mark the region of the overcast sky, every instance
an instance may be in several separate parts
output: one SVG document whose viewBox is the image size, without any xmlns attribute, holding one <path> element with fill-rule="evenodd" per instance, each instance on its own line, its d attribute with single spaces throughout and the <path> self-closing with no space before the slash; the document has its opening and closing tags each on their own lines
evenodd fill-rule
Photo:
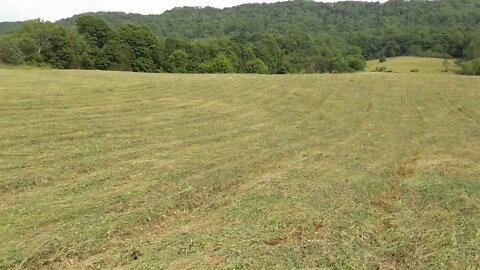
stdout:
<svg viewBox="0 0 480 270">
<path fill-rule="evenodd" d="M 15 21 L 39 18 L 46 20 L 55 21 L 64 18 L 70 17 L 73 15 L 86 12 L 105 11 L 120 11 L 133 13 L 150 14 L 160 14 L 165 11 L 175 7 L 192 6 L 211 6 L 220 8 L 255 2 L 260 3 L 269 3 L 278 2 L 278 0 L 254 1 L 256 0 L 79 0 L 75 1 L 71 0 L 0 0 L 0 21 Z M 335 2 L 331 0 L 323 0 L 323 2 Z"/>
</svg>

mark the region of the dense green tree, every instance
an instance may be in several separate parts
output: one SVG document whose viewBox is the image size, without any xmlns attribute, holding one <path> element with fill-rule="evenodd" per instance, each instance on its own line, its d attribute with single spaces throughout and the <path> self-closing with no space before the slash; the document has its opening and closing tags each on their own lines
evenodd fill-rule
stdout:
<svg viewBox="0 0 480 270">
<path fill-rule="evenodd" d="M 175 51 L 176 50 L 185 50 L 187 47 L 187 43 L 185 40 L 177 38 L 167 38 L 165 41 L 164 50 L 167 55 L 169 55 Z"/>
<path fill-rule="evenodd" d="M 471 60 L 480 57 L 480 36 L 475 36 L 470 42 L 468 47 L 466 48 L 465 53 L 465 59 L 467 60 Z"/>
<path fill-rule="evenodd" d="M 253 51 L 255 56 L 263 61 L 269 68 L 269 72 L 274 73 L 280 67 L 282 60 L 282 52 L 277 42 L 277 41 L 273 35 L 264 36 L 258 37 L 256 41 L 254 41 L 253 46 Z"/>
<path fill-rule="evenodd" d="M 480 36 L 476 35 L 474 35 L 465 51 L 465 60 L 461 63 L 462 73 L 466 75 L 480 75 Z"/>
<path fill-rule="evenodd" d="M 261 60 L 260 59 L 256 59 L 246 63 L 245 67 L 245 71 L 248 73 L 254 73 L 263 74 L 267 74 L 269 70 L 268 66 Z"/>
<path fill-rule="evenodd" d="M 30 63 L 39 64 L 45 63 L 50 65 L 55 68 L 81 68 L 81 58 L 83 53 L 86 49 L 87 45 L 80 35 L 75 30 L 65 28 L 60 25 L 55 24 L 38 20 L 24 22 L 19 30 L 13 34 L 12 39 L 16 41 L 24 56 L 26 61 Z"/>
<path fill-rule="evenodd" d="M 321 73 L 326 73 L 331 71 L 332 69 L 332 59 L 328 58 L 330 57 L 320 56 L 316 56 L 311 59 L 311 71 Z"/>
<path fill-rule="evenodd" d="M 14 37 L 18 43 L 19 46 L 25 56 L 25 60 L 32 63 L 40 63 L 45 61 L 44 56 L 44 51 L 49 45 L 50 41 L 53 37 L 55 30 L 58 26 L 52 23 L 47 22 L 43 22 L 39 20 L 33 20 L 31 21 L 27 21 L 22 24 L 14 35 Z"/>
<path fill-rule="evenodd" d="M 104 63 L 104 69 L 124 71 L 133 71 L 131 61 L 132 57 L 131 52 L 131 47 L 127 44 L 122 42 L 118 36 L 114 38 L 110 39 L 102 50 L 102 57 L 101 55 L 102 62 L 97 60 L 97 65 Z"/>
<path fill-rule="evenodd" d="M 334 73 L 341 73 L 348 72 L 349 70 L 349 68 L 347 60 L 342 56 L 338 56 L 332 59 L 331 60 L 331 72 Z"/>
<path fill-rule="evenodd" d="M 51 38 L 43 51 L 43 56 L 47 63 L 51 66 L 55 68 L 66 68 L 73 69 L 81 67 L 81 60 L 82 52 L 86 50 L 86 44 L 82 38 L 78 34 L 78 33 L 71 29 L 66 29 L 60 26 L 54 28 Z"/>
<path fill-rule="evenodd" d="M 177 50 L 173 52 L 172 53 L 168 60 L 168 71 L 174 73 L 186 73 L 187 71 L 188 60 L 188 56 L 186 52 L 183 50 Z"/>
<path fill-rule="evenodd" d="M 79 17 L 76 21 L 76 27 L 79 33 L 83 35 L 86 41 L 91 45 L 101 49 L 107 44 L 108 40 L 112 37 L 113 33 L 112 29 L 108 26 L 106 22 L 100 18 L 92 15 L 86 15 Z"/>
<path fill-rule="evenodd" d="M 140 72 L 156 72 L 160 70 L 162 65 L 161 63 L 162 59 L 160 43 L 153 33 L 145 27 L 138 26 L 131 24 L 127 24 L 118 29 L 119 41 L 124 44 L 129 51 L 131 66 L 133 71 Z"/>
<path fill-rule="evenodd" d="M 119 41 L 113 30 L 107 25 L 105 21 L 98 17 L 90 15 L 80 16 L 76 21 L 76 29 L 83 37 L 89 46 L 88 47 L 87 51 L 82 54 L 82 67 L 88 69 L 97 69 L 104 70 L 111 69 L 115 62 L 107 52 L 107 44 L 112 43 L 112 40 Z M 108 49 L 111 54 L 112 51 L 112 45 Z"/>
<path fill-rule="evenodd" d="M 0 39 L 0 63 L 3 63 L 15 65 L 19 65 L 23 63 L 24 61 L 24 57 L 23 53 L 18 46 L 13 40 L 8 40 Z"/>
<path fill-rule="evenodd" d="M 234 69 L 230 61 L 224 54 L 220 54 L 212 60 L 207 65 L 207 69 L 208 73 L 229 73 L 234 71 Z"/>
</svg>

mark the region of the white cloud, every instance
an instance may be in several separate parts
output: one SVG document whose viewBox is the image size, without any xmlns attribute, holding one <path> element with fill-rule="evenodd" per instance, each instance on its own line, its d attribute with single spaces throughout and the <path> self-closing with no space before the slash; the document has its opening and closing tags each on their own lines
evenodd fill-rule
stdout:
<svg viewBox="0 0 480 270">
<path fill-rule="evenodd" d="M 0 21 L 13 21 L 39 18 L 46 20 L 54 21 L 77 14 L 86 12 L 105 11 L 119 11 L 146 14 L 159 14 L 174 7 L 191 6 L 211 6 L 220 8 L 229 7 L 246 3 L 257 2 L 271 3 L 279 1 L 277 0 L 257 1 L 253 0 L 155 0 L 83 0 L 78 1 L 62 0 L 0 0 Z M 324 0 L 324 2 L 334 2 L 331 0 Z"/>
</svg>

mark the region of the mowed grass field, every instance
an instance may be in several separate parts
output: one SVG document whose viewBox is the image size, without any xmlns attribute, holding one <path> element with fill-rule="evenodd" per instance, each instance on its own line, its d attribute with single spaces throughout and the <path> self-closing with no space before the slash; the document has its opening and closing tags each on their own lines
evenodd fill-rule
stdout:
<svg viewBox="0 0 480 270">
<path fill-rule="evenodd" d="M 332 75 L 179 75 L 84 71 L 26 70 L 0 70 L 0 268 L 57 269 L 119 268 L 144 269 L 428 269 L 476 269 L 480 266 L 480 78 L 426 74 L 364 73 Z"/>
<path fill-rule="evenodd" d="M 416 73 L 429 74 L 455 74 L 460 72 L 460 67 L 456 64 L 454 60 L 448 60 L 448 73 L 444 73 L 444 64 L 443 66 L 444 59 L 438 58 L 407 57 L 403 56 L 404 57 L 399 57 L 387 58 L 387 61 L 382 63 L 377 60 L 373 60 L 367 61 L 366 71 L 375 71 L 375 68 L 380 67 L 385 67 L 390 70 L 394 73 L 409 73 L 413 70 L 417 70 Z"/>
</svg>

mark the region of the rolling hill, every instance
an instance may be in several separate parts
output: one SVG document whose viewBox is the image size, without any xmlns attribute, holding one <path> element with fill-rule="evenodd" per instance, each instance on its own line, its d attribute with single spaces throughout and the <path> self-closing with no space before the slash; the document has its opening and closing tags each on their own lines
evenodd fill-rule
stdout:
<svg viewBox="0 0 480 270">
<path fill-rule="evenodd" d="M 134 23 L 146 26 L 160 37 L 173 37 L 189 39 L 212 37 L 235 36 L 247 33 L 260 34 L 267 32 L 280 33 L 292 33 L 300 31 L 312 34 L 316 34 L 325 32 L 347 37 L 358 32 L 367 32 L 373 35 L 385 35 L 384 29 L 389 27 L 390 34 L 398 35 L 402 33 L 416 31 L 421 32 L 430 31 L 434 34 L 453 30 L 462 32 L 468 28 L 475 32 L 480 24 L 480 6 L 478 1 L 472 0 L 406 1 L 400 0 L 392 0 L 384 3 L 353 1 L 347 2 L 327 3 L 302 0 L 295 0 L 269 4 L 247 4 L 225 9 L 190 7 L 176 8 L 159 15 L 126 14 L 119 12 L 109 12 L 89 13 L 100 17 L 113 26 L 118 26 L 125 23 Z M 74 26 L 76 20 L 80 15 L 57 22 L 69 26 Z"/>
<path fill-rule="evenodd" d="M 21 24 L 21 22 L 0 22 L 0 34 L 6 34 L 10 32 L 15 31 Z"/>
</svg>

